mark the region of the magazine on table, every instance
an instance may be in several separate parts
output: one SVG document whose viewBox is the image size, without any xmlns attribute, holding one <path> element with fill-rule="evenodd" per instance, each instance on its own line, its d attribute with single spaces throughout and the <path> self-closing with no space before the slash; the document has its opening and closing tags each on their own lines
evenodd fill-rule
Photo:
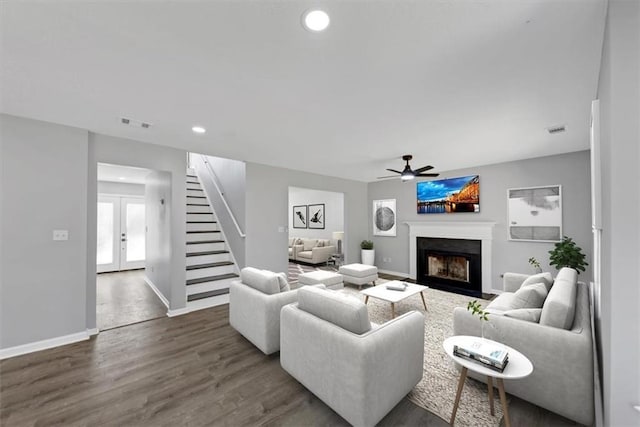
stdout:
<svg viewBox="0 0 640 427">
<path fill-rule="evenodd" d="M 404 282 L 398 282 L 394 283 L 392 282 L 386 285 L 386 289 L 400 291 L 404 291 L 408 288 L 408 284 Z"/>
<path fill-rule="evenodd" d="M 458 356 L 478 361 L 486 365 L 503 370 L 508 362 L 508 353 L 502 345 L 484 340 L 478 339 L 462 345 L 454 345 L 454 354 Z"/>
</svg>

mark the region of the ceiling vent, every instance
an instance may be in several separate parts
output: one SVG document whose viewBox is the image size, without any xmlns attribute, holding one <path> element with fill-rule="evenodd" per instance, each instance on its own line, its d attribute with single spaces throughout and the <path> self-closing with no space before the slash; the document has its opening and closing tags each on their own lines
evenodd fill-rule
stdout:
<svg viewBox="0 0 640 427">
<path fill-rule="evenodd" d="M 144 129 L 148 129 L 152 126 L 151 125 L 150 123 L 144 122 L 137 120 L 132 119 L 123 117 L 121 117 L 120 120 L 122 124 L 135 127 L 139 127 Z"/>
<path fill-rule="evenodd" d="M 558 125 L 560 126 L 555 126 L 547 128 L 548 133 L 550 134 L 554 134 L 561 133 L 566 131 L 566 126 L 564 125 Z"/>
</svg>

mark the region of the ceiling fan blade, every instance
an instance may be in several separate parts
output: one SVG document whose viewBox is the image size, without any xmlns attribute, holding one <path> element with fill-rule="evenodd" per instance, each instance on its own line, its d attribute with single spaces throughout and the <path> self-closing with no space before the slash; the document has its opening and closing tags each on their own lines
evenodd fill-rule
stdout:
<svg viewBox="0 0 640 427">
<path fill-rule="evenodd" d="M 436 177 L 440 175 L 439 173 L 428 173 L 426 174 L 417 174 L 414 176 L 419 177 Z"/>
<path fill-rule="evenodd" d="M 415 173 L 418 174 L 424 172 L 425 172 L 434 168 L 433 166 L 429 165 L 414 170 Z"/>
<path fill-rule="evenodd" d="M 402 172 L 394 169 L 385 169 L 391 172 L 397 173 L 398 174 L 402 174 Z"/>
<path fill-rule="evenodd" d="M 398 176 L 394 176 L 396 175 L 392 176 L 387 176 L 377 177 L 377 179 L 385 179 L 398 178 Z"/>
</svg>

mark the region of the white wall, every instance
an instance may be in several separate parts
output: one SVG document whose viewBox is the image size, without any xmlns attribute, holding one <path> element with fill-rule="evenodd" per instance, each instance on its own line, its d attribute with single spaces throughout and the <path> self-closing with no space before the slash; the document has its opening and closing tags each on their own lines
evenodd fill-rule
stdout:
<svg viewBox="0 0 640 427">
<path fill-rule="evenodd" d="M 344 231 L 344 193 L 323 191 L 294 187 L 289 187 L 289 217 L 288 224 L 290 237 L 332 239 L 332 233 L 335 231 Z M 293 228 L 293 206 L 304 205 L 311 205 L 314 204 L 325 204 L 325 229 L 305 229 Z"/>
<path fill-rule="evenodd" d="M 2 142 L 0 191 L 2 198 L 0 277 L 0 348 L 4 349 L 51 338 L 85 332 L 87 327 L 85 309 L 86 291 L 87 239 L 87 131 L 1 114 L 0 119 L 0 132 Z M 53 229 L 65 229 L 69 231 L 69 241 L 52 241 Z"/>
<path fill-rule="evenodd" d="M 130 196 L 144 196 L 145 192 L 145 185 L 143 184 L 124 183 L 107 181 L 98 181 L 98 185 L 97 188 L 98 194 L 123 195 Z"/>
<path fill-rule="evenodd" d="M 631 408 L 633 404 L 640 405 L 640 303 L 640 195 L 639 187 L 640 141 L 639 119 L 640 115 L 640 3 L 636 1 L 610 0 L 606 28 L 598 95 L 601 111 L 602 211 L 602 258 L 601 317 L 598 332 L 598 340 L 602 349 L 602 356 L 605 426 L 640 426 L 640 413 Z"/>
<path fill-rule="evenodd" d="M 497 221 L 493 236 L 492 257 L 493 289 L 502 290 L 501 274 L 507 271 L 529 273 L 533 271 L 528 262 L 529 257 L 535 256 L 545 269 L 553 270 L 548 263 L 549 258 L 548 251 L 553 248 L 553 243 L 509 241 L 507 233 L 507 188 L 562 184 L 563 222 L 563 233 L 573 238 L 583 250 L 589 262 L 591 258 L 589 151 L 574 153 L 478 167 L 441 173 L 437 179 L 479 174 L 480 178 L 480 213 L 416 214 L 416 181 L 403 182 L 398 179 L 369 183 L 368 206 L 368 231 L 376 250 L 376 264 L 380 269 L 409 274 L 409 241 L 408 228 L 403 221 Z M 397 213 L 397 237 L 372 236 L 372 201 L 377 199 L 396 199 Z M 590 281 L 591 271 L 589 267 L 586 272 L 580 274 L 580 280 Z M 391 258 L 391 262 L 383 262 L 383 258 Z"/>
<path fill-rule="evenodd" d="M 287 231 L 289 216 L 289 186 L 295 186 L 312 189 L 344 193 L 345 229 L 345 238 L 343 249 L 347 263 L 360 261 L 360 241 L 367 238 L 367 184 L 360 182 L 307 173 L 252 163 L 246 163 L 246 208 L 247 212 L 246 221 L 247 234 L 246 243 L 246 265 L 276 271 L 286 271 L 288 262 L 287 245 L 288 235 Z"/>
<path fill-rule="evenodd" d="M 167 172 L 151 171 L 146 179 L 145 207 L 146 215 L 146 251 L 145 274 L 166 300 L 170 300 L 171 294 L 171 209 L 173 202 L 171 198 L 171 174 Z"/>
</svg>

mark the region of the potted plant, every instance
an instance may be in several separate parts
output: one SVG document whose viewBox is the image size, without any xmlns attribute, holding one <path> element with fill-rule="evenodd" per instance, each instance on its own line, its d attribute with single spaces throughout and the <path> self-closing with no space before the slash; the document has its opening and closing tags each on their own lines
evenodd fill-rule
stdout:
<svg viewBox="0 0 640 427">
<path fill-rule="evenodd" d="M 585 271 L 585 266 L 589 265 L 585 260 L 585 254 L 582 253 L 582 250 L 570 237 L 564 236 L 561 242 L 555 243 L 555 246 L 553 250 L 549 251 L 550 257 L 550 264 L 559 270 L 563 267 L 569 267 L 575 269 L 579 275 L 580 271 Z"/>
<path fill-rule="evenodd" d="M 534 257 L 530 257 L 528 261 L 530 265 L 534 268 L 535 273 L 541 273 L 542 271 L 541 266 L 538 260 Z"/>
<path fill-rule="evenodd" d="M 372 241 L 368 240 L 363 240 L 361 243 L 361 254 L 362 264 L 369 265 L 374 265 L 375 257 L 375 250 L 373 249 L 374 245 Z"/>
</svg>

